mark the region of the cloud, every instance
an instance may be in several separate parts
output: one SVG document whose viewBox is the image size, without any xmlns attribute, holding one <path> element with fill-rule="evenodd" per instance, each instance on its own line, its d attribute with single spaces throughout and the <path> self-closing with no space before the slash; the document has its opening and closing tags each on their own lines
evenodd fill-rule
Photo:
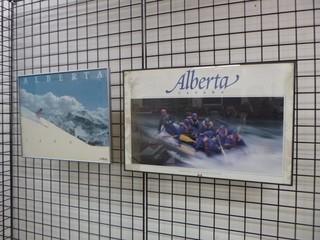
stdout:
<svg viewBox="0 0 320 240">
<path fill-rule="evenodd" d="M 42 108 L 44 113 L 49 113 L 59 115 L 65 115 L 71 112 L 85 110 L 84 106 L 73 97 L 67 96 L 62 96 L 60 97 L 56 96 L 51 92 L 49 92 L 43 95 L 35 95 L 30 93 L 23 89 L 21 89 L 21 95 L 20 93 L 22 107 L 23 106 L 34 112 L 38 111 L 41 107 Z"/>
</svg>

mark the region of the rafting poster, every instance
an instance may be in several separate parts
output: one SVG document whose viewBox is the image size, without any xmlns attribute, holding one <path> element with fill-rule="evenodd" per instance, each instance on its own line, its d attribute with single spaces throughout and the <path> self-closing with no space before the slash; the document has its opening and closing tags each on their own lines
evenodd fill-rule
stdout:
<svg viewBox="0 0 320 240">
<path fill-rule="evenodd" d="M 84 70 L 22 76 L 18 77 L 22 149 L 22 156 L 27 157 L 95 162 L 110 163 L 110 131 L 111 127 L 110 123 L 109 74 L 107 69 L 93 69 L 91 70 Z"/>
<path fill-rule="evenodd" d="M 271 63 L 269 64 L 254 64 L 202 67 L 178 68 L 128 71 L 124 72 L 125 108 L 125 166 L 127 170 L 208 177 L 285 184 L 291 184 L 292 168 L 293 108 L 294 63 Z"/>
</svg>

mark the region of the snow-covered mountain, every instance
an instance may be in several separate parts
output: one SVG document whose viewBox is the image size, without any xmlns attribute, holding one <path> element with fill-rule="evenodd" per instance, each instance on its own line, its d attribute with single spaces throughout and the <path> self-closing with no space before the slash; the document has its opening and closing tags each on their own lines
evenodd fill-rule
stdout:
<svg viewBox="0 0 320 240">
<path fill-rule="evenodd" d="M 21 92 L 21 100 L 22 106 L 37 114 L 42 117 L 76 137 L 91 145 L 98 146 L 105 146 L 109 145 L 108 138 L 109 134 L 108 117 L 108 112 L 106 108 L 97 108 L 94 112 L 87 109 L 79 102 L 75 98 L 68 96 L 63 96 L 59 97 L 50 92 L 43 95 L 34 95 L 22 89 Z"/>
<path fill-rule="evenodd" d="M 107 137 L 109 133 L 107 123 L 107 114 L 106 110 L 104 115 L 100 116 L 94 112 L 92 112 L 85 110 L 80 110 L 78 111 L 73 111 L 63 115 L 55 115 L 48 113 L 44 113 L 43 117 L 66 131 L 82 140 L 91 145 L 99 146 L 103 146 L 108 145 L 107 141 L 108 137 Z"/>
</svg>

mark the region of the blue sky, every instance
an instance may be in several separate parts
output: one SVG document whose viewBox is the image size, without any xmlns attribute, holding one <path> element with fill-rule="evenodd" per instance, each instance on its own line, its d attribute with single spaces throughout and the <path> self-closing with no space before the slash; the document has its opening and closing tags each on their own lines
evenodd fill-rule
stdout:
<svg viewBox="0 0 320 240">
<path fill-rule="evenodd" d="M 74 97 L 78 101 L 85 107 L 90 110 L 94 110 L 99 107 L 105 108 L 108 104 L 109 100 L 109 93 L 107 89 L 107 85 L 109 81 L 108 77 L 107 70 L 103 69 L 96 70 L 87 70 L 71 72 L 58 73 L 37 75 L 27 76 L 23 76 L 19 77 L 19 81 L 20 87 L 30 93 L 38 95 L 43 95 L 50 92 L 57 96 L 70 96 Z"/>
</svg>

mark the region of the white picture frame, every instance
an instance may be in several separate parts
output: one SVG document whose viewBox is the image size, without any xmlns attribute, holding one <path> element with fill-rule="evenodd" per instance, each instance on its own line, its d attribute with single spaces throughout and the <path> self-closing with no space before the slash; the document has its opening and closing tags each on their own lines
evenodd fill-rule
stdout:
<svg viewBox="0 0 320 240">
<path fill-rule="evenodd" d="M 124 71 L 124 82 L 125 100 L 124 104 L 125 120 L 125 170 L 227 179 L 283 184 L 292 184 L 293 122 L 295 63 L 291 62 L 268 63 L 199 67 L 174 68 Z M 200 131 L 200 126 L 204 126 Z"/>
<path fill-rule="evenodd" d="M 61 72 L 18 76 L 19 104 L 20 115 L 21 133 L 22 156 L 25 157 L 89 162 L 104 163 L 111 163 L 111 122 L 110 77 L 109 70 L 105 68 L 99 69 L 91 69 Z"/>
</svg>

